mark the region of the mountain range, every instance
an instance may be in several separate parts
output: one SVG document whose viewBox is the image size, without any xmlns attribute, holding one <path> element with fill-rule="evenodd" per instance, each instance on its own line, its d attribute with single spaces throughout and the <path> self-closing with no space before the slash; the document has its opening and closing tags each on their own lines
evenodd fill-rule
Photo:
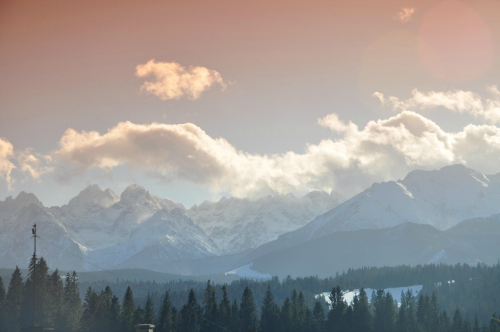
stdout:
<svg viewBox="0 0 500 332">
<path fill-rule="evenodd" d="M 60 207 L 46 207 L 32 194 L 21 192 L 16 198 L 10 197 L 0 203 L 0 267 L 26 266 L 32 253 L 31 234 L 30 228 L 36 222 L 39 233 L 39 256 L 45 257 L 51 266 L 69 270 L 93 270 L 117 268 L 139 268 L 181 274 L 205 274 L 226 272 L 250 264 L 251 268 L 263 274 L 280 275 L 330 275 L 347 268 L 369 265 L 419 264 L 443 262 L 496 262 L 500 247 L 496 244 L 500 230 L 500 175 L 486 175 L 462 165 L 455 165 L 432 171 L 412 171 L 402 180 L 378 183 L 346 201 L 339 194 L 316 191 L 299 198 L 291 194 L 267 196 L 256 199 L 223 198 L 216 202 L 206 201 L 187 210 L 182 204 L 150 194 L 146 189 L 132 184 L 119 196 L 109 189 L 103 190 L 96 185 L 89 186 L 67 204 Z"/>
</svg>

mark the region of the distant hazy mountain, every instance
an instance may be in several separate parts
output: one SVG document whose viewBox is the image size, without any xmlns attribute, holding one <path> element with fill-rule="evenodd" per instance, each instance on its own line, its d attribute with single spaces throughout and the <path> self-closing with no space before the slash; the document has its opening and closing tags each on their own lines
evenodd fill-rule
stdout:
<svg viewBox="0 0 500 332">
<path fill-rule="evenodd" d="M 500 214 L 486 218 L 481 218 L 465 221 L 450 229 L 443 231 L 437 229 L 429 225 L 422 225 L 411 223 L 405 223 L 391 228 L 337 232 L 326 235 L 289 248 L 273 251 L 263 255 L 253 260 L 252 269 L 263 274 L 277 275 L 283 277 L 288 275 L 297 276 L 317 275 L 323 277 L 334 275 L 338 272 L 346 271 L 350 268 L 357 268 L 367 266 L 383 266 L 412 265 L 434 263 L 444 263 L 451 264 L 462 263 L 475 264 L 479 263 L 496 264 L 500 256 Z M 248 261 L 242 260 L 240 264 L 245 265 Z"/>
<path fill-rule="evenodd" d="M 103 190 L 98 185 L 91 185 L 62 207 L 45 208 L 33 194 L 21 193 L 16 199 L 10 197 L 0 204 L 0 246 L 1 254 L 0 267 L 10 267 L 18 264 L 27 265 L 32 249 L 29 239 L 31 226 L 36 222 L 42 238 L 64 249 L 58 249 L 40 240 L 39 254 L 54 262 L 51 266 L 89 270 L 96 269 L 96 265 L 107 268 L 114 267 L 137 267 L 160 270 L 160 265 L 174 261 L 198 260 L 227 253 L 234 253 L 250 249 L 277 238 L 280 234 L 297 229 L 337 204 L 339 197 L 322 192 L 313 192 L 301 198 L 290 195 L 272 197 L 268 196 L 257 200 L 235 199 L 223 199 L 216 203 L 206 202 L 187 211 L 182 204 L 151 195 L 146 189 L 136 185 L 130 185 L 119 197 L 109 189 Z M 85 259 L 88 263 L 78 259 L 74 255 Z"/>
<path fill-rule="evenodd" d="M 447 229 L 466 219 L 489 216 L 500 212 L 500 175 L 486 175 L 461 165 L 455 165 L 432 171 L 412 171 L 402 180 L 374 184 L 369 188 L 324 214 L 316 218 L 312 222 L 297 230 L 280 236 L 276 242 L 269 244 L 269 248 L 277 249 L 283 248 L 340 231 L 371 229 L 383 229 L 407 223 L 423 224 L 430 225 L 441 230 Z"/>
<path fill-rule="evenodd" d="M 199 206 L 192 207 L 187 213 L 217 244 L 223 253 L 236 253 L 255 248 L 261 245 L 274 240 L 280 235 L 297 229 L 305 225 L 319 215 L 333 208 L 343 201 L 342 197 L 333 193 L 329 194 L 323 191 L 316 191 L 299 198 L 290 194 L 286 195 L 268 196 L 255 200 L 232 198 L 228 199 L 224 198 L 217 202 L 210 202 L 206 201 Z"/>
</svg>

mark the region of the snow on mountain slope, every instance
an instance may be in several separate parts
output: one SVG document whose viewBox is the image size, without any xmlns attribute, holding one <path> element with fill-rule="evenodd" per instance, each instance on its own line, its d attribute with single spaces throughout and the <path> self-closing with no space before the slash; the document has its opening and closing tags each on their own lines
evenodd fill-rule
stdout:
<svg viewBox="0 0 500 332">
<path fill-rule="evenodd" d="M 486 217 L 500 212 L 500 175 L 487 176 L 462 165 L 455 165 L 432 171 L 412 171 L 402 180 L 373 184 L 371 187 L 317 218 L 305 226 L 295 231 L 279 236 L 277 247 L 283 247 L 317 238 L 333 232 L 366 229 L 378 229 L 391 227 L 408 222 L 420 224 L 428 224 L 442 230 L 447 229 L 466 219 L 478 217 Z"/>
<path fill-rule="evenodd" d="M 255 248 L 263 244 L 276 239 L 279 235 L 302 227 L 317 216 L 334 207 L 342 201 L 341 197 L 335 194 L 330 195 L 322 191 L 316 191 L 299 198 L 292 195 L 267 196 L 256 200 L 231 198 L 223 198 L 217 202 L 204 201 L 201 205 L 192 207 L 187 213 L 217 244 L 223 253 L 236 253 Z"/>
<path fill-rule="evenodd" d="M 37 253 L 39 257 L 49 257 L 54 265 L 62 269 L 81 269 L 82 265 L 82 261 L 74 258 L 84 256 L 78 245 L 68 237 L 65 230 L 60 221 L 47 209 L 42 204 L 35 195 L 22 192 L 15 198 L 9 197 L 4 201 L 0 203 L 0 266 L 5 267 L 12 267 L 18 265 L 26 268 L 33 253 L 33 243 L 31 229 L 35 222 L 41 238 L 38 242 L 37 247 Z"/>
<path fill-rule="evenodd" d="M 89 186 L 67 204 L 61 208 L 61 219 L 71 238 L 87 249 L 94 250 L 120 244 L 128 240 L 131 233 L 136 227 L 162 209 L 169 211 L 176 209 L 186 211 L 182 205 L 166 199 L 162 199 L 152 195 L 142 187 L 135 185 L 129 185 L 119 198 L 108 188 L 105 192 L 97 186 Z"/>
<path fill-rule="evenodd" d="M 150 218 L 142 223 L 132 231 L 129 238 L 121 244 L 90 252 L 88 257 L 101 265 L 125 267 L 146 268 L 155 270 L 154 266 L 163 262 L 184 259 L 195 259 L 218 255 L 219 251 L 216 245 L 190 218 L 186 217 L 180 209 L 175 208 L 171 211 L 162 208 Z M 139 260 L 133 257 L 140 257 Z"/>
</svg>

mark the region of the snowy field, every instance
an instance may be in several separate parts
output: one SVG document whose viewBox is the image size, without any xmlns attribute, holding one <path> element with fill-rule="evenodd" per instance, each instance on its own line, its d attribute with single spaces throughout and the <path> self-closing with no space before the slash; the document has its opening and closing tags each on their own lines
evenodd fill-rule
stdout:
<svg viewBox="0 0 500 332">
<path fill-rule="evenodd" d="M 236 275 L 240 277 L 263 279 L 270 279 L 272 276 L 268 274 L 262 274 L 256 271 L 251 269 L 253 262 L 233 270 L 225 273 L 225 275 Z"/>
<path fill-rule="evenodd" d="M 402 287 L 394 288 L 388 288 L 384 289 L 385 293 L 389 292 L 393 298 L 397 301 L 399 306 L 401 302 L 401 291 L 407 292 L 407 289 L 411 291 L 416 298 L 422 289 L 423 285 L 415 285 L 413 286 Z M 359 295 L 359 288 L 351 291 L 343 291 L 343 296 L 345 301 L 349 304 L 351 304 L 353 300 L 355 295 Z M 328 304 L 332 303 L 329 298 L 331 292 L 323 292 L 323 293 L 315 295 L 316 300 L 323 297 Z M 376 289 L 366 288 L 365 291 L 370 302 L 372 296 L 372 292 L 377 291 Z"/>
</svg>

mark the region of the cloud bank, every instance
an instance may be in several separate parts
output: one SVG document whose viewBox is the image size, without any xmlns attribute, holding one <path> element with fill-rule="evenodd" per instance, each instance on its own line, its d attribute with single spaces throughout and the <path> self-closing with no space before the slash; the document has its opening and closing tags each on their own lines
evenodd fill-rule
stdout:
<svg viewBox="0 0 500 332">
<path fill-rule="evenodd" d="M 304 192 L 311 190 L 334 190 L 347 195 L 356 193 L 377 181 L 384 181 L 402 177 L 414 169 L 433 169 L 455 163 L 461 163 L 487 173 L 497 172 L 500 167 L 500 127 L 484 125 L 467 125 L 462 131 L 455 133 L 444 131 L 434 122 L 414 112 L 405 111 L 387 119 L 371 121 L 362 129 L 350 122 L 345 124 L 335 113 L 318 120 L 320 124 L 340 133 L 342 137 L 338 139 L 326 139 L 316 144 L 308 144 L 303 153 L 288 152 L 280 154 L 266 155 L 252 154 L 238 150 L 223 138 L 212 138 L 199 127 L 190 123 L 176 125 L 156 123 L 148 124 L 120 123 L 103 134 L 96 132 L 80 132 L 70 129 L 62 136 L 59 149 L 53 154 L 58 163 L 66 165 L 66 174 L 80 174 L 93 167 L 110 170 L 117 166 L 125 164 L 165 179 L 182 179 L 206 186 L 215 192 L 229 192 L 238 197 L 254 197 L 270 193 Z"/>
<path fill-rule="evenodd" d="M 460 90 L 445 92 L 439 92 L 431 91 L 427 93 L 423 93 L 416 89 L 412 90 L 412 96 L 405 100 L 400 100 L 399 98 L 392 96 L 386 98 L 381 92 L 376 92 L 372 95 L 379 99 L 383 105 L 388 106 L 397 111 L 406 110 L 422 110 L 442 107 L 451 111 L 459 113 L 467 113 L 473 115 L 474 117 L 483 119 L 493 124 L 500 122 L 500 92 L 497 86 L 491 86 L 487 88 L 492 98 L 484 98 L 476 93 L 469 91 L 464 91 Z"/>
<path fill-rule="evenodd" d="M 144 77 L 152 76 L 157 80 L 153 81 L 147 81 L 142 84 L 141 91 L 154 95 L 163 100 L 180 99 L 185 97 L 192 100 L 200 98 L 201 94 L 215 84 L 219 84 L 224 89 L 228 86 L 222 78 L 219 72 L 203 67 L 192 67 L 186 68 L 175 62 L 157 62 L 153 59 L 144 64 L 141 64 L 136 67 L 136 76 L 143 78 Z"/>
</svg>

